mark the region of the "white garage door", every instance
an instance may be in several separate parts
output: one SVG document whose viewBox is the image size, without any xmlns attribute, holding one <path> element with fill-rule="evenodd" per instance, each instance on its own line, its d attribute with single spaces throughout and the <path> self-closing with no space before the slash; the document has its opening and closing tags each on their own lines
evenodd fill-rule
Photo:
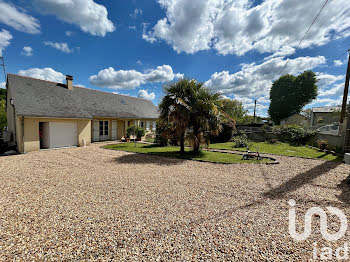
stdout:
<svg viewBox="0 0 350 262">
<path fill-rule="evenodd" d="M 77 136 L 77 123 L 52 122 L 49 123 L 50 129 L 50 148 L 66 147 L 71 146 L 77 146 L 78 139 Z"/>
</svg>

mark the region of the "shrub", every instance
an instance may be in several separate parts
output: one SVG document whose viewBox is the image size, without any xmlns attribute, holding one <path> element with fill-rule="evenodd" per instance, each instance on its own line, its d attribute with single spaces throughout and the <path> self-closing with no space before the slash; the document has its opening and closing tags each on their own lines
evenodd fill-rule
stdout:
<svg viewBox="0 0 350 262">
<path fill-rule="evenodd" d="M 320 139 L 316 141 L 316 144 L 318 148 L 322 150 L 326 150 L 328 147 L 328 141 L 324 139 Z"/>
<path fill-rule="evenodd" d="M 235 136 L 233 139 L 233 140 L 235 143 L 234 147 L 238 148 L 247 147 L 248 147 L 249 142 L 248 138 L 246 134 L 241 134 L 243 135 Z"/>
<path fill-rule="evenodd" d="M 137 136 L 135 137 L 140 138 L 144 136 L 145 134 L 145 130 L 142 128 L 134 125 L 127 128 L 127 137 L 133 136 Z"/>
<path fill-rule="evenodd" d="M 309 140 L 312 137 L 317 133 L 313 131 L 308 131 L 298 125 L 283 125 L 281 126 L 274 126 L 272 130 L 274 134 L 278 135 L 279 140 L 283 142 L 288 142 L 292 144 L 299 145 L 305 145 Z"/>
<path fill-rule="evenodd" d="M 159 146 L 167 146 L 169 142 L 168 143 L 168 139 L 166 133 L 167 126 L 162 122 L 161 121 L 157 121 L 156 130 L 155 139 L 154 143 L 158 145 Z"/>
</svg>

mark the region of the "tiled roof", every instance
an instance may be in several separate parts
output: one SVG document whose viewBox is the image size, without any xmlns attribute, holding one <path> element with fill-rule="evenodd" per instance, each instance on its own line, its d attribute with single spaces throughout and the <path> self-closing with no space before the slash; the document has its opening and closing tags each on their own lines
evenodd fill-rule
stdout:
<svg viewBox="0 0 350 262">
<path fill-rule="evenodd" d="M 154 119 L 158 117 L 157 107 L 150 101 L 143 99 L 84 88 L 75 86 L 70 90 L 67 89 L 65 84 L 58 83 L 10 74 L 8 74 L 8 87 L 11 93 L 17 115 L 24 116 L 49 117 L 76 118 L 110 117 L 121 118 L 147 118 Z"/>
</svg>

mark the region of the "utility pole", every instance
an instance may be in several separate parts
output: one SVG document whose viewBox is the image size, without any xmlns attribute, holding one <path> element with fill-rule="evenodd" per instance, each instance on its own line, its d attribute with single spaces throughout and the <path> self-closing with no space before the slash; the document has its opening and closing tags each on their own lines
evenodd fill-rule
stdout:
<svg viewBox="0 0 350 262">
<path fill-rule="evenodd" d="M 256 121 L 256 110 L 257 100 L 255 100 L 254 113 L 254 124 Z"/>
<path fill-rule="evenodd" d="M 344 90 L 343 97 L 342 107 L 340 119 L 340 124 L 342 124 L 344 120 L 345 116 L 346 110 L 347 101 L 349 88 L 350 72 L 350 49 L 347 51 L 349 52 L 348 59 L 348 63 L 346 77 Z"/>
</svg>

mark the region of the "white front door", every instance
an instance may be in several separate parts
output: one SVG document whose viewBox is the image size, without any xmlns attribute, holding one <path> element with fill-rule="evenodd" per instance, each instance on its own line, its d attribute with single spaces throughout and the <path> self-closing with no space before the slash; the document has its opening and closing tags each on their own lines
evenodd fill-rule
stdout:
<svg viewBox="0 0 350 262">
<path fill-rule="evenodd" d="M 112 121 L 112 140 L 116 140 L 117 138 L 117 121 Z"/>
<path fill-rule="evenodd" d="M 108 140 L 109 136 L 109 121 L 107 120 L 100 120 L 99 123 L 99 140 L 101 141 Z"/>
<path fill-rule="evenodd" d="M 93 121 L 93 141 L 95 142 L 99 141 L 100 138 L 99 137 L 100 132 L 99 131 L 99 121 L 95 121 L 97 120 Z"/>
</svg>

